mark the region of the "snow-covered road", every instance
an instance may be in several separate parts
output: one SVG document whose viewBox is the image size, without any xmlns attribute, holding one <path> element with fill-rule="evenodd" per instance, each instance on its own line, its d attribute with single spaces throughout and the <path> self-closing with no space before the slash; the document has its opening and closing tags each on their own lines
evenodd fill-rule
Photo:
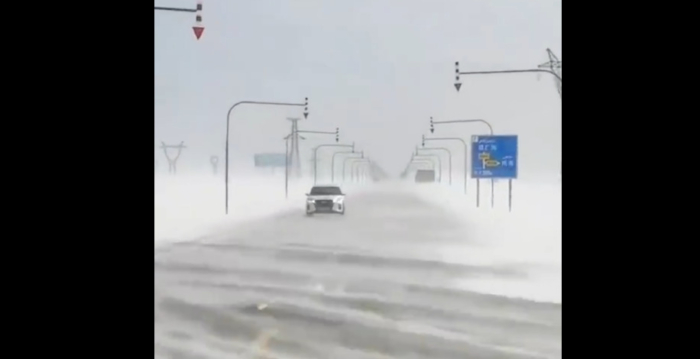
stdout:
<svg viewBox="0 0 700 359">
<path fill-rule="evenodd" d="M 519 286 L 535 281 L 537 273 L 552 269 L 551 263 L 545 266 L 514 256 L 501 256 L 488 260 L 485 254 L 471 260 L 455 260 L 456 252 L 486 253 L 472 222 L 463 220 L 464 213 L 430 200 L 404 185 L 382 185 L 355 192 L 348 190 L 346 215 L 304 216 L 302 203 L 245 221 L 221 227 L 198 240 L 156 247 L 154 268 L 156 358 L 297 358 L 301 359 L 424 358 L 561 358 L 561 300 L 533 300 L 484 293 L 483 282 L 498 287 Z"/>
</svg>

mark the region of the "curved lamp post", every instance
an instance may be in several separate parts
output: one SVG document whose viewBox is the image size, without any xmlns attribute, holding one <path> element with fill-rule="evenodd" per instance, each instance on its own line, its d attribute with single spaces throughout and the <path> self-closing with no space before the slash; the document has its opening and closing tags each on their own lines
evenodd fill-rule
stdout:
<svg viewBox="0 0 700 359">
<path fill-rule="evenodd" d="M 445 151 L 448 155 L 448 164 L 449 172 L 448 170 L 449 178 L 449 185 L 453 184 L 452 183 L 452 155 L 451 151 L 447 148 L 441 147 L 431 147 L 427 148 L 416 148 L 416 151 Z"/>
<path fill-rule="evenodd" d="M 344 154 L 359 154 L 353 150 L 354 151 L 343 151 L 335 152 L 332 157 L 331 165 L 332 173 L 332 183 L 335 183 L 334 175 L 335 173 L 335 160 L 337 155 Z M 360 152 L 359 153 L 362 156 L 363 156 L 363 151 L 362 151 Z"/>
<path fill-rule="evenodd" d="M 228 197 L 229 192 L 228 188 L 229 170 L 229 148 L 230 120 L 233 109 L 240 105 L 248 104 L 266 106 L 281 106 L 304 107 L 304 117 L 307 118 L 309 113 L 308 110 L 308 96 L 303 103 L 292 103 L 276 102 L 254 101 L 241 101 L 234 104 L 230 107 L 227 114 L 226 123 L 225 157 L 225 213 L 228 214 Z"/>
<path fill-rule="evenodd" d="M 323 144 L 315 147 L 314 150 L 314 184 L 316 183 L 317 179 L 317 167 L 318 151 L 320 148 L 327 147 L 351 148 L 353 153 L 354 151 L 355 144 L 354 143 L 349 145 L 345 144 Z M 333 170 L 333 166 L 331 169 Z"/>
<path fill-rule="evenodd" d="M 430 129 L 431 133 L 434 133 L 434 125 L 446 124 L 463 123 L 478 123 L 485 124 L 489 129 L 489 135 L 493 136 L 494 132 L 493 127 L 488 121 L 481 119 L 468 119 L 458 120 L 438 121 L 434 121 L 432 115 L 430 118 Z M 492 179 L 490 180 L 491 188 L 491 206 L 493 209 L 494 203 L 494 180 Z M 477 207 L 479 206 L 480 186 L 480 179 L 477 178 Z M 466 166 L 466 160 L 465 163 Z"/>
</svg>

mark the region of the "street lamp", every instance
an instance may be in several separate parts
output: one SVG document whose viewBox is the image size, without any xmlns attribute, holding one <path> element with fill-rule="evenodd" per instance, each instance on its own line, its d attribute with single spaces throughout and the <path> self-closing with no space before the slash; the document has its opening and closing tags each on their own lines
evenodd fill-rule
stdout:
<svg viewBox="0 0 700 359">
<path fill-rule="evenodd" d="M 432 169 L 434 169 L 435 165 L 433 161 L 423 160 L 417 160 L 414 158 L 414 154 L 412 152 L 411 157 L 407 163 L 405 168 L 403 172 L 402 173 L 402 178 L 405 178 L 411 166 L 416 163 L 421 164 L 430 164 Z"/>
<path fill-rule="evenodd" d="M 432 170 L 434 174 L 435 172 L 435 162 L 431 160 L 416 159 L 412 158 L 407 165 L 406 170 L 404 171 L 406 175 L 408 174 L 412 166 L 426 165 L 430 165 Z"/>
<path fill-rule="evenodd" d="M 440 157 L 437 155 L 418 155 L 416 150 L 416 152 L 413 156 L 413 158 L 419 160 L 424 158 L 428 158 L 432 161 L 437 158 L 437 168 L 436 172 L 439 176 L 437 182 L 441 182 L 442 178 L 442 165 Z"/>
<path fill-rule="evenodd" d="M 415 157 L 415 153 L 411 153 L 411 156 L 408 162 L 404 171 L 404 175 L 409 170 L 412 164 L 417 163 L 424 163 L 430 164 L 432 169 L 435 170 L 435 162 L 431 160 L 423 159 L 416 159 Z"/>
<path fill-rule="evenodd" d="M 489 129 L 490 136 L 494 134 L 493 127 L 488 121 L 481 119 L 472 119 L 458 120 L 438 121 L 434 121 L 432 115 L 430 118 L 430 129 L 431 133 L 434 133 L 434 125 L 437 124 L 441 124 L 464 123 L 481 123 L 486 125 Z"/>
<path fill-rule="evenodd" d="M 332 147 L 351 148 L 353 153 L 354 151 L 354 143 L 350 145 L 344 144 L 323 144 L 315 147 L 314 152 L 314 184 L 316 183 L 317 179 L 317 169 L 318 151 L 320 148 L 327 147 Z M 333 172 L 333 164 L 331 164 L 331 169 Z"/>
<path fill-rule="evenodd" d="M 285 191 L 287 191 L 288 185 L 289 164 L 288 163 L 289 152 L 288 143 L 290 138 L 295 134 L 303 133 L 316 134 L 336 134 L 337 137 L 337 132 L 320 131 L 308 130 L 297 130 L 292 132 L 284 138 L 285 142 L 285 157 Z M 299 136 L 300 139 L 305 140 L 305 137 Z M 315 169 L 315 163 L 314 165 L 314 171 Z M 286 193 L 287 196 L 287 192 Z"/>
<path fill-rule="evenodd" d="M 364 159 L 366 160 L 357 160 L 351 163 L 351 173 L 356 180 L 357 183 L 362 183 L 364 176 L 361 176 L 360 169 L 362 165 L 369 165 L 370 163 L 369 159 Z"/>
<path fill-rule="evenodd" d="M 452 156 L 451 152 L 448 148 L 440 147 L 418 148 L 417 146 L 416 151 L 417 154 L 419 150 L 420 151 L 445 151 L 448 155 L 449 181 L 449 185 L 453 184 L 452 183 Z"/>
<path fill-rule="evenodd" d="M 487 121 L 482 119 L 470 119 L 458 120 L 438 121 L 434 121 L 432 115 L 430 118 L 430 129 L 431 133 L 434 133 L 434 125 L 462 123 L 470 124 L 471 123 L 478 123 L 485 124 L 489 129 L 489 133 L 492 137 L 494 134 L 493 126 Z M 494 179 L 490 179 L 491 189 L 491 206 L 493 209 L 494 203 Z M 480 188 L 480 180 L 481 179 L 477 178 L 477 207 L 479 202 Z"/>
<path fill-rule="evenodd" d="M 344 154 L 354 154 L 358 152 L 352 151 L 342 151 L 336 152 L 333 154 L 331 164 L 332 176 L 331 183 L 335 183 L 334 175 L 335 173 L 335 160 L 337 155 Z M 362 157 L 363 155 L 363 151 L 362 151 L 358 153 L 361 155 Z"/>
<path fill-rule="evenodd" d="M 342 182 L 344 183 L 346 180 L 345 174 L 347 169 L 346 166 L 349 160 L 356 160 L 365 158 L 364 156 L 364 152 L 363 152 L 358 153 L 356 152 L 351 155 L 360 155 L 360 157 L 348 157 L 343 160 L 342 171 Z"/>
<path fill-rule="evenodd" d="M 456 137 L 434 138 L 426 138 L 424 134 L 422 137 L 422 146 L 424 147 L 426 141 L 445 141 L 443 140 L 452 141 L 458 141 L 462 143 L 464 147 L 464 170 L 463 168 L 464 176 L 464 190 L 465 196 L 467 193 L 467 175 L 468 167 L 467 169 L 468 150 L 468 146 L 466 142 L 461 138 Z"/>
<path fill-rule="evenodd" d="M 266 106 L 287 106 L 304 107 L 304 117 L 307 118 L 309 113 L 308 110 L 308 96 L 303 103 L 290 103 L 276 102 L 254 101 L 241 101 L 234 104 L 230 107 L 227 114 L 226 123 L 225 157 L 225 213 L 228 214 L 228 202 L 229 192 L 228 188 L 229 180 L 229 148 L 230 126 L 230 122 L 231 114 L 234 108 L 240 105 L 246 104 Z"/>
<path fill-rule="evenodd" d="M 345 175 L 347 167 L 348 162 L 353 163 L 357 161 L 369 160 L 369 157 L 365 158 L 363 153 L 361 157 L 357 158 L 349 157 L 344 159 L 343 162 L 343 182 L 347 181 L 346 180 Z M 353 175 L 352 171 L 352 167 L 351 170 L 351 176 Z"/>
</svg>

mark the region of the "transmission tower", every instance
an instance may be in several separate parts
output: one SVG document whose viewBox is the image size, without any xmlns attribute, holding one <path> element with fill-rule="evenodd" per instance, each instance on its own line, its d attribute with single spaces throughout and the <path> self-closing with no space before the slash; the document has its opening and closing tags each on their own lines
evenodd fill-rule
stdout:
<svg viewBox="0 0 700 359">
<path fill-rule="evenodd" d="M 171 174 L 176 174 L 176 169 L 177 161 L 179 158 L 183 149 L 187 148 L 184 144 L 184 140 L 178 145 L 166 145 L 163 141 L 160 148 L 163 149 L 166 158 L 168 162 L 168 172 Z M 177 149 L 177 154 L 171 158 L 167 150 L 168 148 Z"/>
<path fill-rule="evenodd" d="M 549 59 L 549 61 L 538 66 L 540 68 L 544 68 L 548 69 L 552 71 L 561 77 L 562 62 L 556 56 L 549 48 L 546 49 Z M 561 82 L 555 77 L 555 85 L 561 98 L 562 95 L 562 86 Z"/>
<path fill-rule="evenodd" d="M 291 131 L 291 149 L 288 155 L 289 156 L 288 161 L 290 167 L 292 171 L 291 174 L 295 177 L 300 177 L 301 173 L 301 167 L 299 151 L 299 143 L 298 122 L 299 118 L 288 118 L 286 119 L 292 122 Z"/>
<path fill-rule="evenodd" d="M 562 66 L 561 59 L 560 61 L 549 48 L 546 49 L 549 59 L 549 61 L 538 66 L 540 68 L 546 68 L 552 71 L 561 77 L 561 70 Z M 560 99 L 562 96 L 562 86 L 561 82 L 555 77 L 555 85 L 560 96 Z M 561 181 L 563 169 L 563 163 L 560 163 L 560 173 L 559 178 Z"/>
</svg>

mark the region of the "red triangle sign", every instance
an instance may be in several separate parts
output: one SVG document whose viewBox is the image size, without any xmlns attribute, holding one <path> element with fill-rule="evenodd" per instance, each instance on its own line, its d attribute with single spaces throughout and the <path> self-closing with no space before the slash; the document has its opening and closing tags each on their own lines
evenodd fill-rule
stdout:
<svg viewBox="0 0 700 359">
<path fill-rule="evenodd" d="M 193 26 L 193 30 L 195 35 L 197 39 L 198 40 L 199 40 L 204 30 L 204 27 L 198 26 Z"/>
</svg>

